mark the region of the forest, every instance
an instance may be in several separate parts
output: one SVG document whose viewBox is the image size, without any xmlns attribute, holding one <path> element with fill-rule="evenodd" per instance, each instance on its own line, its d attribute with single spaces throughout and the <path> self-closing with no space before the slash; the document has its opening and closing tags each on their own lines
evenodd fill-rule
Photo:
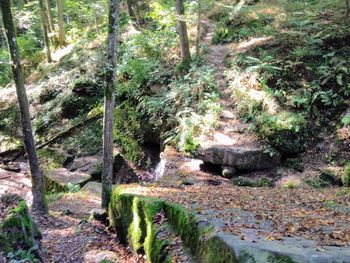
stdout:
<svg viewBox="0 0 350 263">
<path fill-rule="evenodd" d="M 0 0 L 0 263 L 114 263 L 350 263 L 350 0 L 47 0 Z"/>
</svg>

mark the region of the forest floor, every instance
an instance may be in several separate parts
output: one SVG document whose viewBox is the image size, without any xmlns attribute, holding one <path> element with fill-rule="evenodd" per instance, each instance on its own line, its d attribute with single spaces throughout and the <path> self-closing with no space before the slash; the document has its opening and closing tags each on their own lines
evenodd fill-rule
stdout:
<svg viewBox="0 0 350 263">
<path fill-rule="evenodd" d="M 45 262 L 80 262 L 93 263 L 101 262 L 103 259 L 115 262 L 144 262 L 143 257 L 136 255 L 128 248 L 119 243 L 116 233 L 112 231 L 99 221 L 89 218 L 93 210 L 99 211 L 100 205 L 100 197 L 89 195 L 82 192 L 71 194 L 66 194 L 60 198 L 49 203 L 50 215 L 46 216 L 35 217 L 37 222 L 42 230 L 43 235 L 42 246 L 44 252 Z"/>
</svg>

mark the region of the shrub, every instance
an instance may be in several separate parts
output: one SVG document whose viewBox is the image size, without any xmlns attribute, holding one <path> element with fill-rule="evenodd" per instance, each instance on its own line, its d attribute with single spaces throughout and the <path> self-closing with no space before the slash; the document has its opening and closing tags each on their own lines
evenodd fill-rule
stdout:
<svg viewBox="0 0 350 263">
<path fill-rule="evenodd" d="M 342 177 L 342 180 L 343 186 L 348 187 L 350 187 L 350 165 L 347 165 L 344 170 Z"/>
<path fill-rule="evenodd" d="M 284 111 L 274 115 L 264 112 L 257 118 L 257 122 L 259 133 L 262 138 L 266 139 L 275 147 L 281 151 L 287 153 L 294 153 L 302 151 L 305 147 L 305 145 L 307 123 L 304 117 L 300 114 L 289 112 Z"/>
</svg>

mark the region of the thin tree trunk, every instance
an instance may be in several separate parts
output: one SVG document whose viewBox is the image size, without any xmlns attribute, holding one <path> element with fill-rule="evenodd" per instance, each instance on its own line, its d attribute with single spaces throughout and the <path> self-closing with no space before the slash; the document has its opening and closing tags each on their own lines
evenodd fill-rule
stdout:
<svg viewBox="0 0 350 263">
<path fill-rule="evenodd" d="M 32 180 L 33 208 L 36 211 L 40 213 L 48 213 L 45 197 L 43 173 L 40 168 L 36 150 L 35 147 L 34 137 L 32 131 L 28 100 L 27 97 L 24 84 L 24 78 L 22 68 L 20 61 L 20 56 L 15 33 L 9 0 L 1 0 L 0 3 L 3 21 L 6 31 L 10 54 L 12 62 L 11 65 L 16 86 L 16 90 L 21 116 L 21 122 L 24 140 L 24 143 L 28 156 Z"/>
<path fill-rule="evenodd" d="M 49 28 L 51 32 L 55 32 L 55 29 L 53 17 L 51 9 L 51 5 L 50 0 L 45 0 L 46 4 L 46 7 L 48 16 Z"/>
<path fill-rule="evenodd" d="M 181 61 L 179 66 L 178 67 L 180 71 L 187 71 L 189 68 L 191 57 L 189 46 L 189 42 L 187 32 L 187 27 L 186 22 L 184 19 L 184 7 L 183 0 L 176 0 L 175 3 L 177 18 L 177 24 L 178 32 L 180 40 L 181 56 Z"/>
<path fill-rule="evenodd" d="M 45 6 L 44 5 L 43 0 L 39 0 L 39 4 L 41 20 L 43 32 L 46 55 L 48 63 L 51 63 L 52 61 L 50 47 L 48 35 L 47 23 Z"/>
<path fill-rule="evenodd" d="M 350 14 L 350 0 L 346 0 L 346 18 L 349 18 Z"/>
<path fill-rule="evenodd" d="M 115 92 L 115 88 L 117 48 L 118 27 L 119 17 L 119 0 L 109 0 L 108 43 L 108 55 L 106 79 L 104 114 L 103 137 L 103 163 L 102 186 L 102 208 L 108 208 L 111 196 L 112 186 L 113 164 L 113 134 L 114 112 Z"/>
<path fill-rule="evenodd" d="M 57 5 L 58 19 L 59 37 L 59 42 L 61 46 L 64 46 L 65 44 L 65 37 L 64 24 L 63 13 L 63 9 L 62 0 L 57 0 Z"/>
<path fill-rule="evenodd" d="M 94 12 L 94 19 L 96 30 L 97 35 L 99 35 L 100 31 L 99 32 L 98 18 L 96 12 Z"/>
<path fill-rule="evenodd" d="M 198 9 L 197 24 L 197 28 L 196 45 L 196 57 L 199 58 L 200 54 L 200 46 L 201 30 L 201 0 L 197 0 L 198 2 Z"/>
</svg>

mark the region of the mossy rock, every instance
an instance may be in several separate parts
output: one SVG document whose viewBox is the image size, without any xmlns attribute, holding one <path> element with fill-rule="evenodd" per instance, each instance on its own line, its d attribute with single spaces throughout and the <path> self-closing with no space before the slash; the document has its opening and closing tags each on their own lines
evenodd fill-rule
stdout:
<svg viewBox="0 0 350 263">
<path fill-rule="evenodd" d="M 267 140 L 270 144 L 281 152 L 290 154 L 302 152 L 306 147 L 305 143 L 306 139 L 307 122 L 303 115 L 295 113 L 289 112 L 281 112 L 275 115 L 270 115 L 269 113 L 263 112 L 257 119 L 257 125 L 259 130 L 259 134 L 263 139 Z"/>
<path fill-rule="evenodd" d="M 74 157 L 63 150 L 58 148 L 48 147 L 47 148 L 43 148 L 38 150 L 38 155 L 41 165 L 46 169 L 52 169 L 64 167 L 70 162 L 73 161 Z"/>
<path fill-rule="evenodd" d="M 89 111 L 93 104 L 97 102 L 99 99 L 95 97 L 89 96 L 79 96 L 73 93 L 69 93 L 71 94 L 66 95 L 61 102 L 61 113 L 62 117 L 67 118 L 72 118 L 76 117 L 81 114 L 86 113 Z"/>
<path fill-rule="evenodd" d="M 175 204 L 151 197 L 140 196 L 124 192 L 122 188 L 114 188 L 109 210 L 111 222 L 111 226 L 116 229 L 121 240 L 122 241 L 131 245 L 135 251 L 142 252 L 146 254 L 148 262 L 172 262 L 171 250 L 167 249 L 170 241 L 160 235 L 163 227 L 167 227 L 182 239 L 183 244 L 202 262 L 236 262 L 234 252 L 227 247 L 221 240 L 216 238 L 211 226 L 198 220 L 195 215 L 186 210 L 183 206 Z M 167 220 L 167 224 L 160 227 L 156 224 L 154 218 L 160 213 L 164 213 Z"/>
<path fill-rule="evenodd" d="M 16 195 L 6 195 L 1 197 L 0 202 L 0 206 L 9 208 L 8 211 L 0 215 L 4 218 L 0 218 L 0 250 L 6 254 L 8 253 L 17 251 L 21 249 L 24 250 L 28 250 L 33 247 L 37 245 L 41 237 L 41 233 L 39 229 L 35 223 L 30 216 L 28 208 L 24 200 L 20 197 Z"/>
<path fill-rule="evenodd" d="M 234 185 L 245 187 L 272 187 L 274 184 L 273 180 L 270 179 L 265 177 L 262 177 L 256 180 L 257 179 L 253 179 L 245 177 L 240 176 L 238 177 L 233 179 L 232 181 Z"/>
<path fill-rule="evenodd" d="M 342 182 L 344 187 L 350 187 L 350 165 L 347 165 L 344 170 L 342 177 Z"/>
<path fill-rule="evenodd" d="M 168 255 L 165 249 L 168 241 L 158 238 L 158 234 L 159 230 L 152 220 L 157 213 L 160 213 L 163 207 L 163 202 L 157 199 L 140 197 L 135 195 L 127 194 L 123 194 L 119 189 L 113 191 L 109 212 L 110 214 L 111 224 L 117 231 L 122 242 L 131 244 L 133 248 L 136 252 L 143 252 L 147 255 L 148 262 L 164 262 Z"/>
<path fill-rule="evenodd" d="M 56 98 L 56 97 L 59 93 L 59 91 L 57 89 L 47 88 L 45 89 L 44 89 L 40 92 L 39 97 L 38 99 L 40 104 L 43 104 Z"/>
</svg>

